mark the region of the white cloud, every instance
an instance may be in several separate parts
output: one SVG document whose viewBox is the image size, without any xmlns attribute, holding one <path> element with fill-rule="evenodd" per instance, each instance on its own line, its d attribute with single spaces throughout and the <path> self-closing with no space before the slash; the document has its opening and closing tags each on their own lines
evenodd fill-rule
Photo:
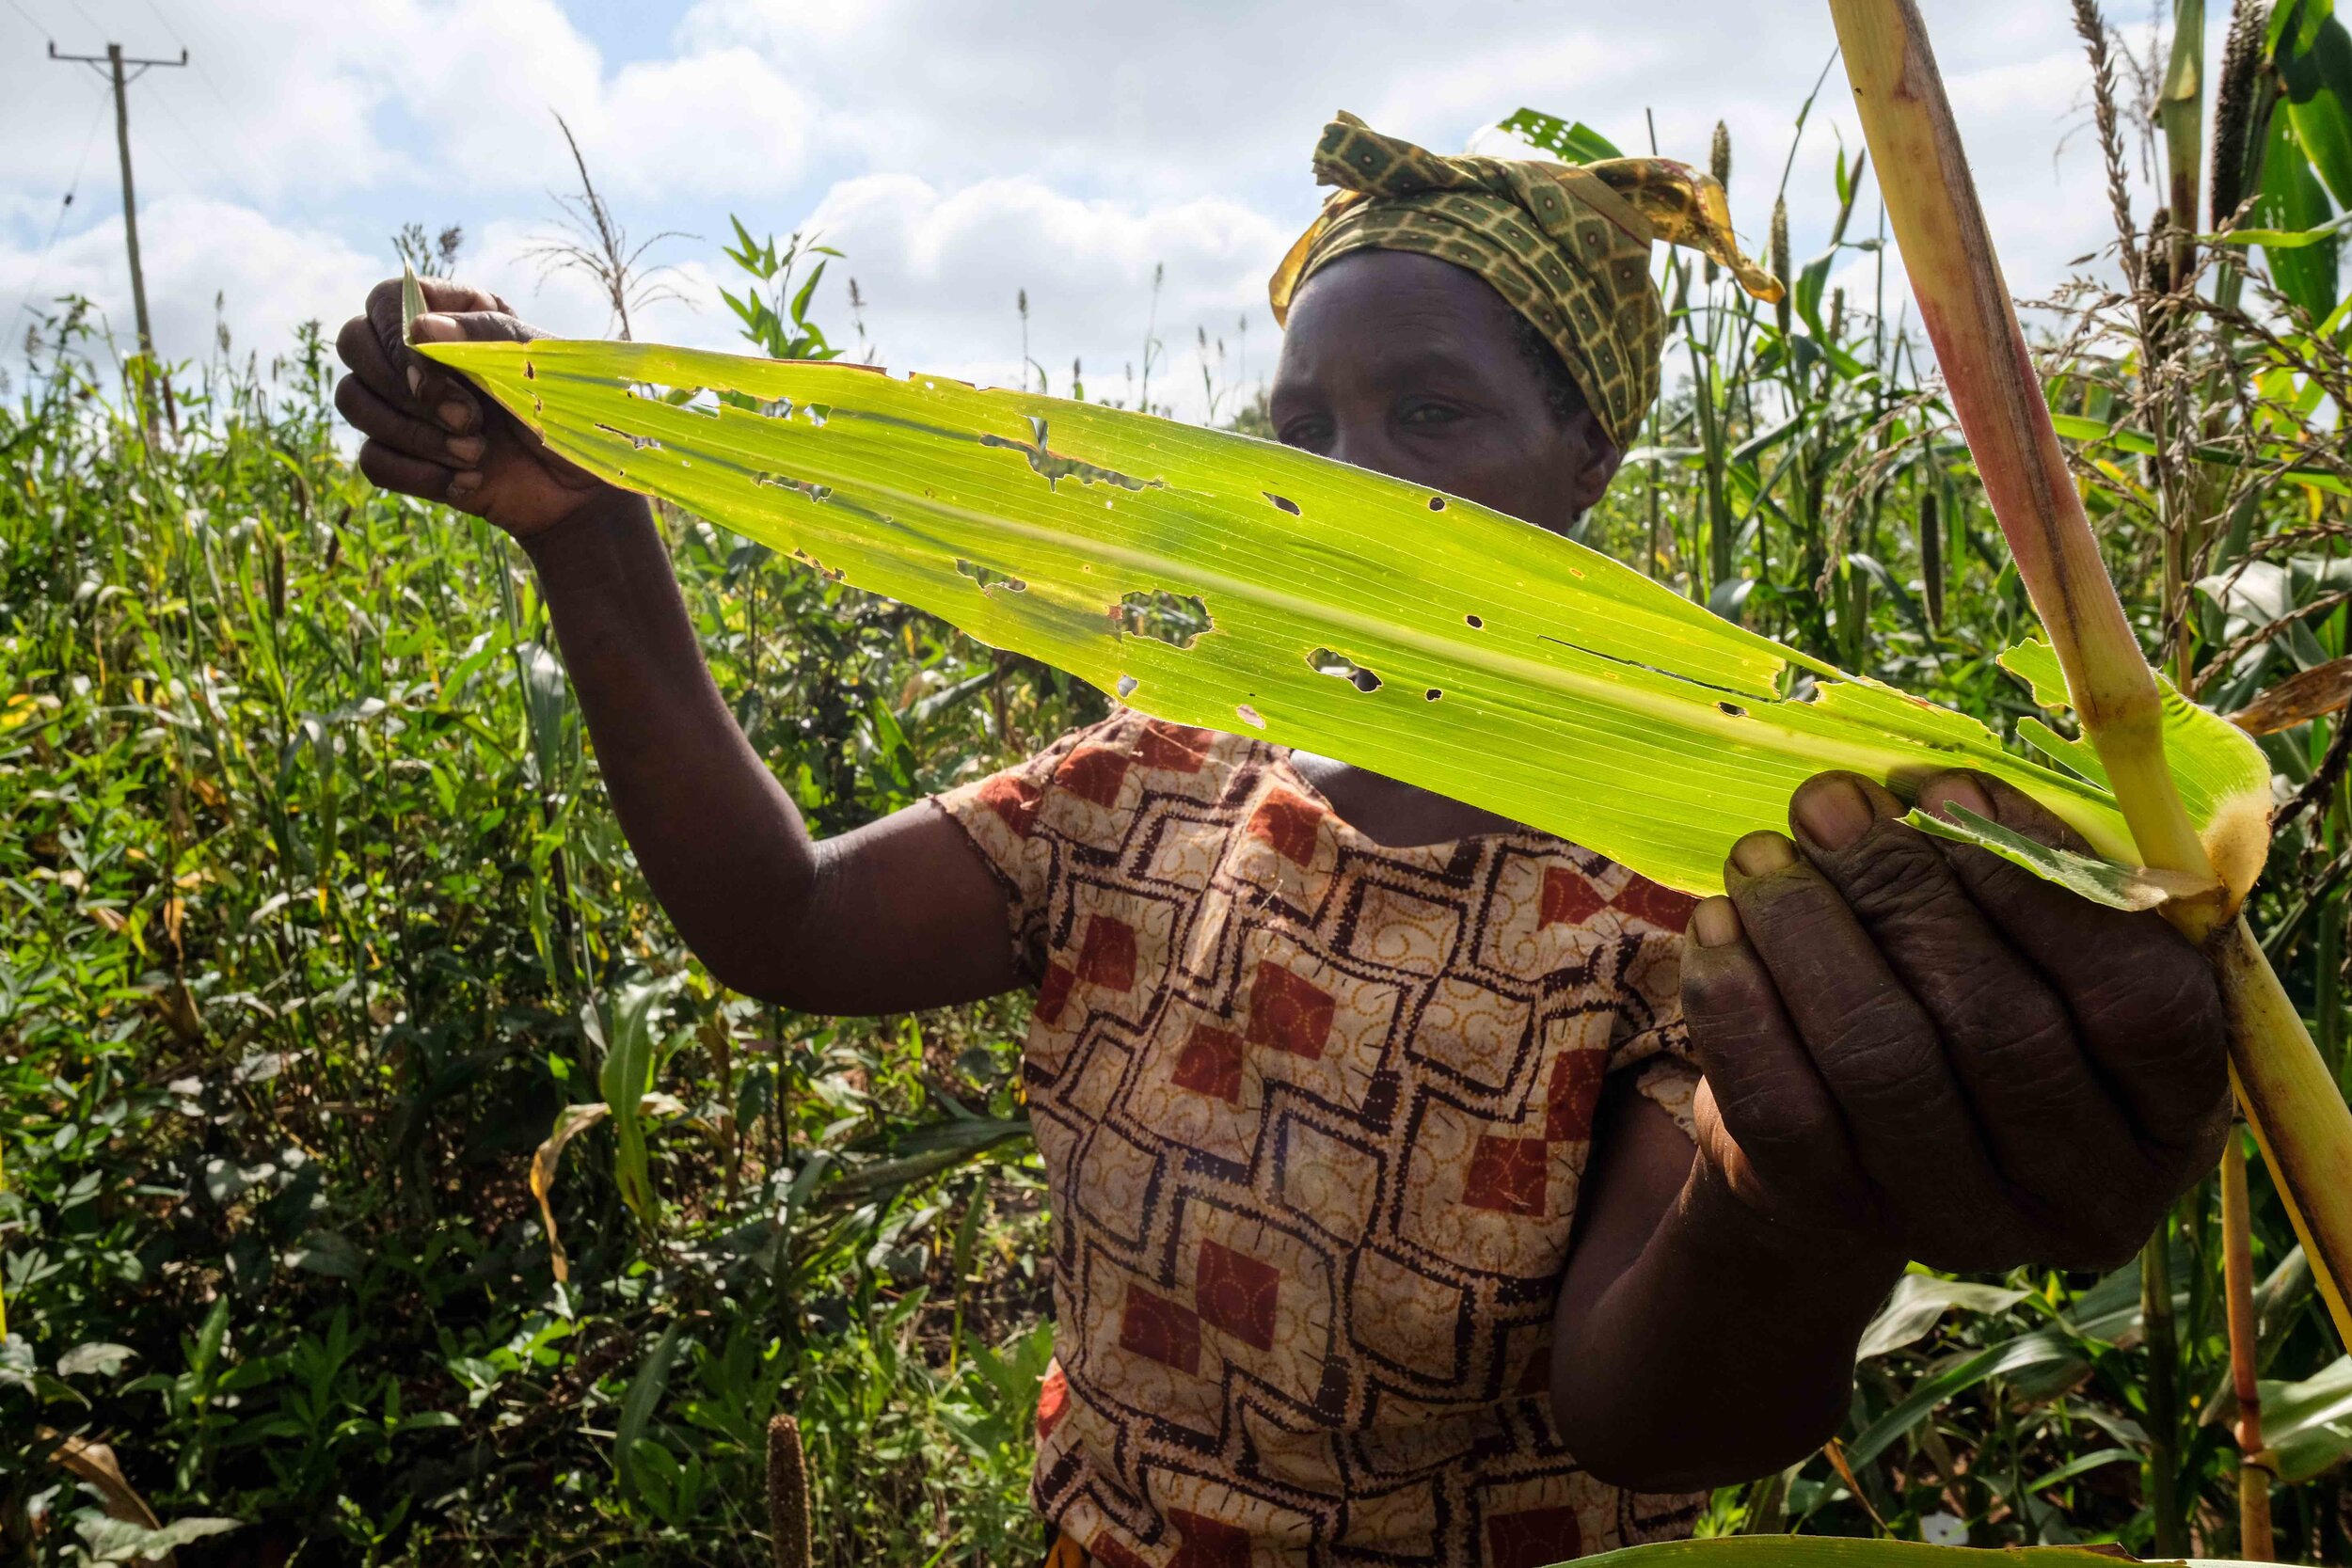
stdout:
<svg viewBox="0 0 2352 1568">
<path fill-rule="evenodd" d="M 366 290 L 384 272 L 380 264 L 326 231 L 280 224 L 239 203 L 174 194 L 142 209 L 140 231 L 153 331 L 167 356 L 188 356 L 210 352 L 216 327 L 226 325 L 238 355 L 253 350 L 266 359 L 292 347 L 296 327 L 308 320 L 322 323 L 329 336 L 364 300 Z M 110 219 L 62 241 L 45 260 L 24 251 L 0 251 L 0 298 L 12 301 L 34 290 L 34 310 L 43 313 L 56 297 L 76 293 L 92 300 L 126 352 L 135 343 L 135 314 L 130 295 L 121 224 Z"/>
<path fill-rule="evenodd" d="M 846 277 L 860 279 L 870 329 L 889 361 L 997 381 L 1021 374 L 1016 290 L 1031 297 L 1030 352 L 1062 387 L 1071 356 L 1084 356 L 1092 390 L 1120 393 L 1122 365 L 1140 359 L 1155 264 L 1166 264 L 1157 334 L 1170 348 L 1154 390 L 1199 384 L 1184 357 L 1198 325 L 1228 338 L 1228 379 L 1239 379 L 1238 319 L 1249 319 L 1251 380 L 1270 370 L 1276 336 L 1263 305 L 1263 276 L 1318 200 L 1307 157 L 1325 117 L 1343 105 L 1442 150 L 1522 102 L 1584 118 L 1636 150 L 1648 145 L 1697 160 L 1721 118 L 1736 143 L 1735 220 L 1759 248 L 1797 107 L 1831 56 L 1819 0 L 1649 8 L 1522 0 L 1454 6 L 1436 29 L 1423 0 L 1203 0 L 1178 8 L 1043 0 L 990 8 L 957 0 L 693 0 L 669 19 L 589 10 L 578 0 L 191 0 L 107 16 L 135 52 L 195 55 L 191 70 L 152 71 L 133 91 L 150 275 L 167 352 L 193 353 L 206 341 L 214 288 L 227 291 L 233 322 L 278 320 L 281 297 L 328 277 L 361 285 L 386 269 L 385 236 L 409 216 L 469 228 L 466 268 L 551 327 L 600 331 L 607 314 L 574 277 L 539 282 L 522 251 L 553 226 L 548 192 L 573 183 L 550 108 L 570 120 L 599 184 L 635 234 L 677 228 L 702 237 L 657 248 L 702 309 L 648 310 L 641 335 L 733 346 L 733 319 L 715 297 L 730 211 L 763 228 L 819 227 L 848 256 L 829 275 L 819 319 L 847 337 Z M 1929 0 L 1930 17 L 2012 284 L 2038 294 L 2109 237 L 2094 145 L 2079 136 L 2053 159 L 2061 132 L 2079 118 L 2085 70 L 2063 8 L 1989 0 Z M 110 106 L 97 80 L 42 59 L 38 29 L 0 8 L 0 281 L 26 278 L 77 165 L 81 197 L 40 285 L 119 299 Z M 1860 140 L 1841 77 L 1831 73 L 1790 171 L 1790 200 L 1799 256 L 1820 249 L 1834 208 L 1830 171 L 1838 145 Z M 260 224 L 250 251 L 208 241 L 164 258 L 167 205 L 201 199 L 231 234 Z M 100 43 L 77 0 L 16 0 L 69 49 Z M 1840 268 L 1857 289 L 1872 265 L 1866 257 Z"/>
<path fill-rule="evenodd" d="M 798 178 L 810 107 L 786 70 L 744 47 L 722 46 L 612 68 L 554 0 L 218 0 L 175 8 L 167 35 L 152 17 L 124 16 L 129 52 L 175 58 L 183 39 L 194 64 L 147 72 L 133 90 L 135 160 L 143 194 L 196 189 L 277 206 L 413 181 L 444 181 L 463 191 L 532 191 L 571 181 L 567 156 L 548 119 L 552 109 L 569 119 L 599 178 L 618 191 L 699 195 L 779 192 Z M 33 9 L 7 16 L 0 52 L 0 138 L 11 150 L 7 183 L 60 187 L 79 169 L 101 189 L 113 184 L 111 105 L 103 80 L 47 60 L 24 15 L 37 15 L 69 51 L 103 52 L 78 11 L 56 0 L 24 0 Z M 721 136 L 745 138 L 757 156 L 714 160 Z"/>
<path fill-rule="evenodd" d="M 1188 409 L 1201 398 L 1196 331 L 1227 340 L 1226 380 L 1242 375 L 1240 319 L 1252 317 L 1261 334 L 1251 375 L 1270 370 L 1273 349 L 1263 309 L 1264 274 L 1292 236 L 1275 221 L 1241 203 L 1214 197 L 1152 204 L 1072 198 L 1031 177 L 986 180 L 944 193 L 910 174 L 865 176 L 834 186 L 815 211 L 809 230 L 846 253 L 840 276 L 855 276 L 867 301 L 866 325 L 887 363 L 1006 386 L 1022 381 L 1019 294 L 1025 291 L 1030 309 L 1029 351 L 1057 390 L 1065 388 L 1072 358 L 1083 358 L 1094 395 L 1125 395 L 1123 367 L 1132 364 L 1139 384 L 1156 269 L 1165 269 L 1157 309 L 1153 403 L 1172 394 Z"/>
</svg>

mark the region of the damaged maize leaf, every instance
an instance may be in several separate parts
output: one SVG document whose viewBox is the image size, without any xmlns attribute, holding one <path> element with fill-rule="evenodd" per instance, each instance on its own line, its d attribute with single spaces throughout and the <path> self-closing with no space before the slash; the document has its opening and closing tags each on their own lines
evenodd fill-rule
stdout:
<svg viewBox="0 0 2352 1568">
<path fill-rule="evenodd" d="M 417 344 L 420 352 L 466 373 L 571 460 L 614 483 L 664 499 L 851 582 L 939 615 L 988 643 L 1050 661 L 1154 716 L 1327 753 L 1562 835 L 1674 888 L 1714 891 L 1729 847 L 1747 831 L 1784 827 L 1790 792 L 1822 768 L 1852 768 L 1906 794 L 1934 771 L 1971 767 L 2007 780 L 2046 802 L 2109 863 L 2060 856 L 1985 830 L 1942 824 L 2107 903 L 2137 909 L 2213 888 L 2213 879 L 2137 870 L 2125 820 L 2098 782 L 2019 758 L 1979 722 L 1833 667 L 1720 619 L 1608 557 L 1469 502 L 1279 446 L 1128 412 L 936 379 L 632 344 L 543 340 L 530 343 Z M 2259 872 L 2269 785 L 2259 750 L 2233 726 L 2177 698 L 2169 713 L 2172 753 L 2210 786 L 2195 793 L 2233 903 Z"/>
</svg>

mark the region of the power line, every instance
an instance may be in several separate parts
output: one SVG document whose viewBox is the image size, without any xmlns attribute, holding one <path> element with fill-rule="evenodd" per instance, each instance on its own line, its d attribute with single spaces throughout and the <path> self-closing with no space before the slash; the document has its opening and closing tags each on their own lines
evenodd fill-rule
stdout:
<svg viewBox="0 0 2352 1568">
<path fill-rule="evenodd" d="M 165 95 L 158 93 L 151 100 L 180 131 L 184 139 L 232 185 L 243 185 L 246 182 L 215 154 L 177 114 Z M 167 146 L 158 145 L 156 150 L 162 152 L 185 180 L 187 175 L 171 157 Z"/>
<path fill-rule="evenodd" d="M 77 0 L 67 0 L 93 32 L 103 33 L 104 29 Z"/>
<path fill-rule="evenodd" d="M 227 123 L 232 136 L 237 142 L 250 167 L 260 167 L 263 162 L 256 154 L 252 144 L 246 140 L 237 119 L 238 111 L 209 73 L 201 60 L 191 60 L 191 66 L 229 117 Z M 190 46 L 154 0 L 142 1 L 183 53 Z"/>
<path fill-rule="evenodd" d="M 18 0 L 7 0 L 9 5 L 28 24 L 42 35 L 45 40 L 54 41 L 47 30 Z"/>
<path fill-rule="evenodd" d="M 166 14 L 155 3 L 155 0 L 144 0 L 148 9 L 153 14 L 171 37 L 174 43 L 184 49 L 188 47 L 186 40 L 179 34 Z M 198 67 L 200 73 L 201 67 Z"/>
</svg>

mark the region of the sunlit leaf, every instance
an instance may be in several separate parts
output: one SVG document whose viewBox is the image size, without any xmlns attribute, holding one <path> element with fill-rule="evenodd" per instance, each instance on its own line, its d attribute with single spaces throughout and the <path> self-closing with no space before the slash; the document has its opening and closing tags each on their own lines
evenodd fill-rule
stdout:
<svg viewBox="0 0 2352 1568">
<path fill-rule="evenodd" d="M 2002 1312 L 2025 1297 L 2025 1291 L 1970 1281 L 1947 1279 L 1930 1274 L 1907 1273 L 1900 1278 L 1889 1299 L 1865 1331 L 1856 1351 L 1857 1362 L 1907 1347 L 1924 1338 L 1946 1312 L 1957 1307 L 1979 1313 Z"/>
<path fill-rule="evenodd" d="M 2108 859 L 2131 861 L 2129 833 L 2103 789 L 2014 756 L 1982 724 L 1731 626 L 1610 558 L 1466 501 L 1278 446 L 1131 413 L 934 379 L 637 345 L 544 341 L 527 344 L 421 344 L 420 350 L 469 374 L 573 460 L 618 483 L 665 498 L 847 580 L 943 616 L 987 642 L 1048 660 L 1154 716 L 1325 752 L 1558 834 L 1680 890 L 1714 890 L 1729 846 L 1747 831 L 1782 827 L 1792 790 L 1822 768 L 1852 768 L 1906 794 L 1938 770 L 1977 768 L 2032 792 Z M 1136 630 L 1130 610 L 1157 596 L 1200 606 L 1209 629 L 1173 641 Z M 674 405 L 653 388 L 698 388 L 718 398 Z"/>
<path fill-rule="evenodd" d="M 2290 109 L 2283 105 L 2276 111 L 2263 162 L 2262 193 L 2250 214 L 2254 227 L 2291 231 L 2317 230 L 2333 215 L 2326 193 L 2296 132 Z M 2265 249 L 2265 258 L 2282 293 L 2315 320 L 2329 314 L 2339 298 L 2336 275 L 2339 245 L 2331 239 L 2288 247 Z"/>
<path fill-rule="evenodd" d="M 1562 162 L 1578 165 L 1620 158 L 1625 155 L 1611 140 L 1581 121 L 1573 122 L 1524 106 L 1499 123 L 1501 129 L 1511 132 Z"/>
<path fill-rule="evenodd" d="M 1954 804 L 1948 819 L 1915 810 L 1906 818 L 1912 825 L 1934 836 L 1976 846 L 2090 901 L 2125 911 L 2154 909 L 2173 897 L 2194 897 L 2213 887 L 2212 881 L 2189 874 L 2130 866 L 2044 845 Z"/>
<path fill-rule="evenodd" d="M 1987 1549 L 1942 1545 L 1902 1540 L 1778 1535 L 1741 1535 L 1658 1543 L 1578 1559 L 1578 1568 L 2114 1568 L 2119 1560 L 2112 1551 L 2082 1546 L 2039 1546 Z M 2217 1560 L 2192 1560 L 2191 1568 L 2242 1568 Z"/>
</svg>

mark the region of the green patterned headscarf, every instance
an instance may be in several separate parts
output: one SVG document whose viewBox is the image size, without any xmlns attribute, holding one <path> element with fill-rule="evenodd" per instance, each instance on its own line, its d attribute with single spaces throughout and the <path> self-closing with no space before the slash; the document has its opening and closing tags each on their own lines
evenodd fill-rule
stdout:
<svg viewBox="0 0 2352 1568">
<path fill-rule="evenodd" d="M 1679 163 L 1655 158 L 1614 159 L 1577 166 L 1533 160 L 1440 156 L 1375 131 L 1343 111 L 1325 129 L 1313 161 L 1318 182 L 1341 187 L 1287 255 L 1269 285 L 1273 314 L 1282 324 L 1297 290 L 1322 264 L 1369 247 L 1416 252 L 1456 263 L 1485 279 L 1554 347 L 1608 437 L 1622 449 L 1629 445 L 1659 391 L 1664 314 L 1649 271 L 1651 245 L 1657 240 L 1698 249 L 1727 269 L 1752 293 L 1770 302 L 1781 297 L 1779 281 L 1739 253 L 1718 182 Z"/>
</svg>

